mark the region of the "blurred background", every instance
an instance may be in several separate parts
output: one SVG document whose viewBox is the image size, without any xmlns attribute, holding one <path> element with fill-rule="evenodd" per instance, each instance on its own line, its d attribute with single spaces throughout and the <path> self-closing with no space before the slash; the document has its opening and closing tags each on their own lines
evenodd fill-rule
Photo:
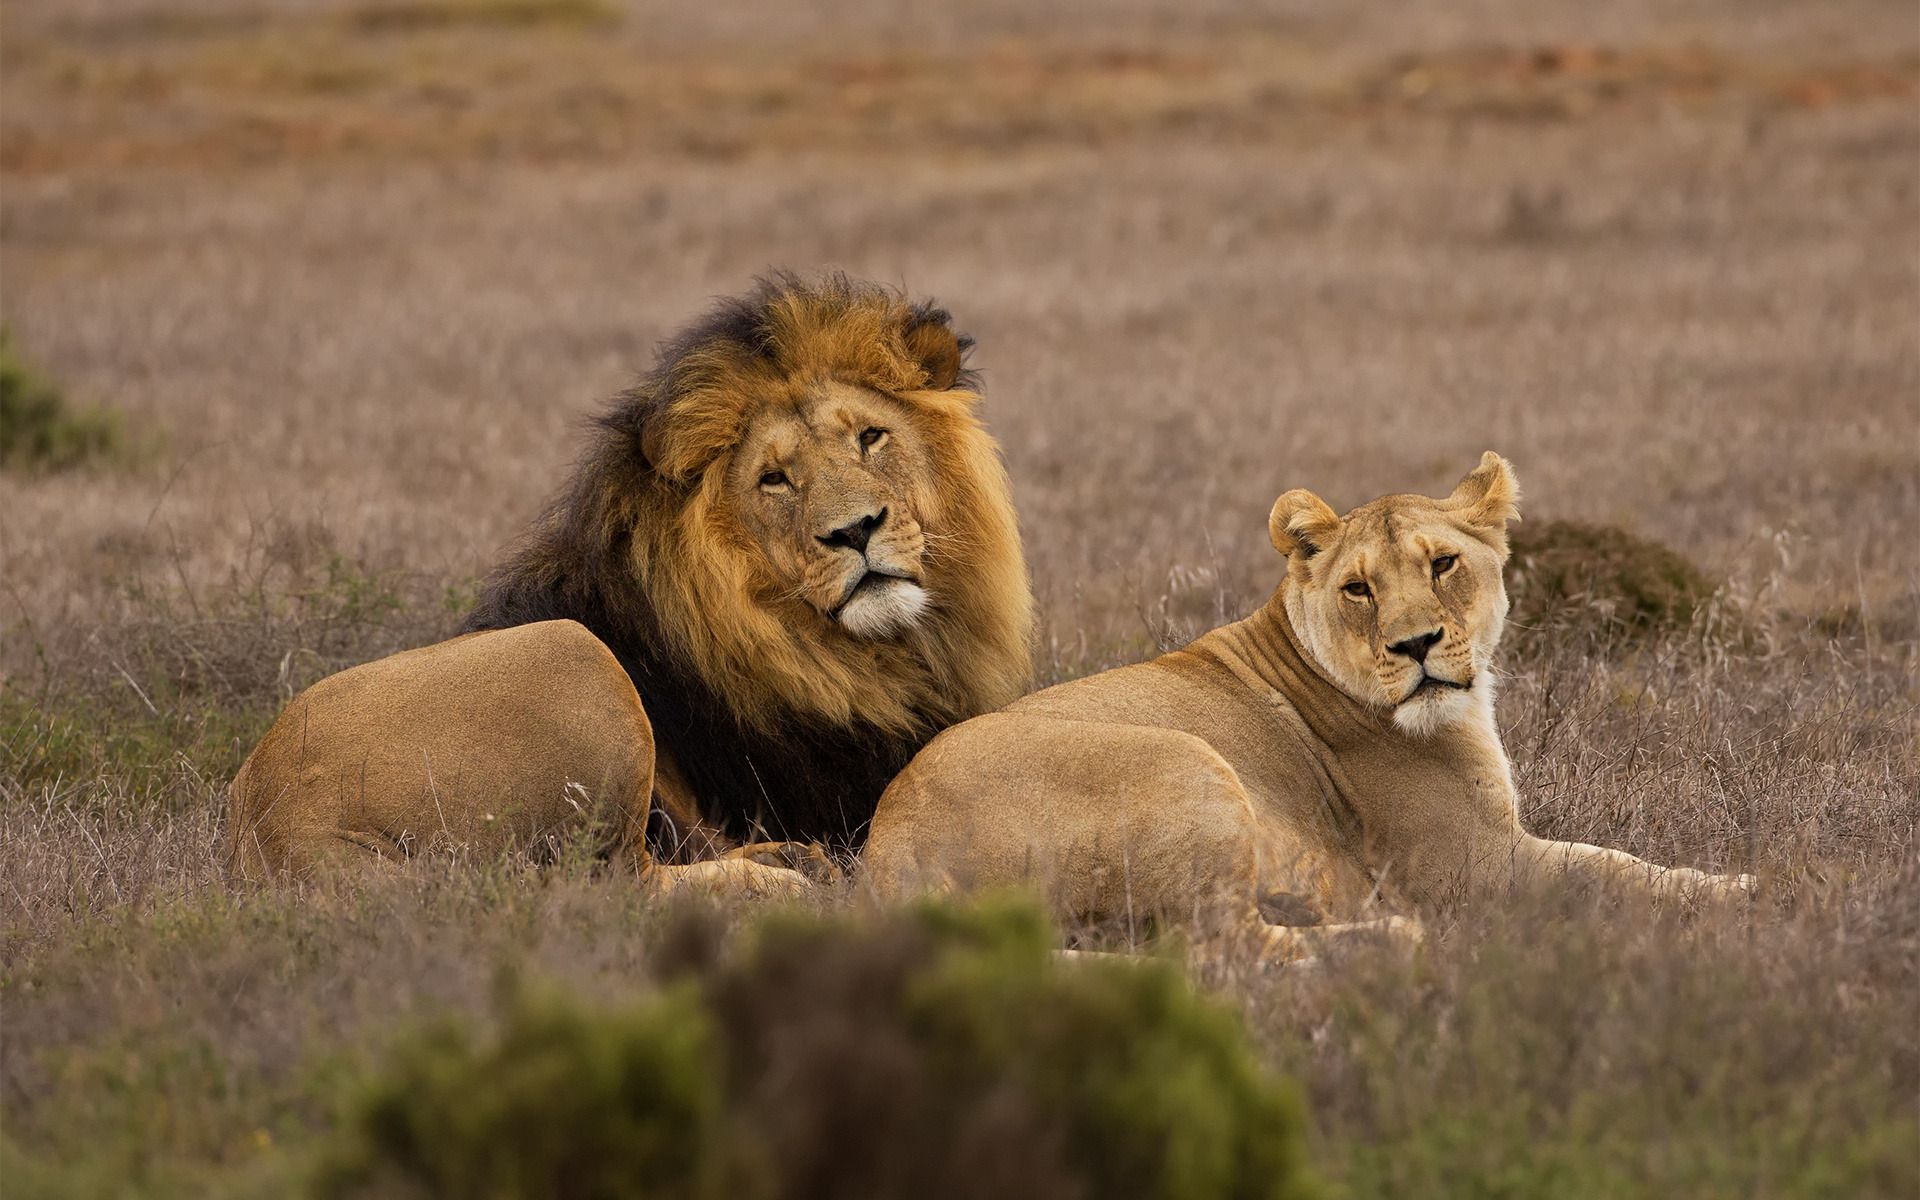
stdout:
<svg viewBox="0 0 1920 1200">
<path fill-rule="evenodd" d="M 676 3 L 636 0 L 10 0 L 3 14 L 1 308 L 16 355 L 59 384 L 71 409 L 110 408 L 120 462 L 77 472 L 0 472 L 0 604 L 53 641 L 104 616 L 142 578 L 179 591 L 308 572 L 337 558 L 461 590 L 534 513 L 580 445 L 581 420 L 647 365 L 656 339 L 770 267 L 842 267 L 941 301 L 970 333 L 1017 489 L 1054 665 L 1064 672 L 1137 656 L 1262 599 L 1279 572 L 1263 526 L 1273 496 L 1306 485 L 1344 508 L 1386 491 L 1445 489 L 1490 446 L 1516 462 L 1535 516 L 1611 522 L 1729 569 L 1792 556 L 1785 586 L 1824 592 L 1806 603 L 1912 614 L 1920 458 L 1915 274 L 1920 33 L 1908 2 L 1342 3 Z"/>
</svg>

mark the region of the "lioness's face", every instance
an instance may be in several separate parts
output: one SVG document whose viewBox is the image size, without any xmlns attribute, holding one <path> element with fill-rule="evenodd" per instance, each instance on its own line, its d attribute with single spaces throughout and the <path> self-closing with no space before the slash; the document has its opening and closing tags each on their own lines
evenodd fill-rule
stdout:
<svg viewBox="0 0 1920 1200">
<path fill-rule="evenodd" d="M 931 477 L 928 456 L 912 410 L 901 401 L 869 389 L 832 381 L 818 385 L 797 401 L 769 406 L 753 419 L 728 469 L 727 490 L 742 524 L 755 537 L 776 575 L 801 599 L 854 637 L 882 639 L 915 625 L 930 602 L 923 571 L 925 540 L 919 520 L 918 483 Z"/>
<path fill-rule="evenodd" d="M 1308 492 L 1289 492 L 1275 507 L 1271 527 L 1276 546 L 1288 555 L 1287 612 L 1305 647 L 1338 686 L 1360 701 L 1393 710 L 1397 725 L 1426 735 L 1491 703 L 1491 664 L 1509 608 L 1501 574 L 1507 555 L 1504 526 L 1515 514 L 1518 490 L 1507 463 L 1492 454 L 1448 499 L 1390 495 L 1340 517 Z"/>
</svg>

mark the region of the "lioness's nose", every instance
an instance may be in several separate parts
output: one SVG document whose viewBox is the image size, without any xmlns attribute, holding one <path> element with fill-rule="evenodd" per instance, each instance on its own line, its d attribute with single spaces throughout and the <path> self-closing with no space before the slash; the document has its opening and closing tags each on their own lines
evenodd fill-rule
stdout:
<svg viewBox="0 0 1920 1200">
<path fill-rule="evenodd" d="M 1443 636 L 1442 631 L 1434 631 L 1410 638 L 1392 644 L 1388 647 L 1391 652 L 1412 658 L 1415 662 L 1423 664 L 1430 648 L 1441 640 Z"/>
<path fill-rule="evenodd" d="M 817 537 L 821 543 L 830 547 L 848 547 L 864 554 L 871 536 L 887 519 L 890 510 L 883 507 L 879 512 L 867 515 L 834 530 L 828 535 Z"/>
</svg>

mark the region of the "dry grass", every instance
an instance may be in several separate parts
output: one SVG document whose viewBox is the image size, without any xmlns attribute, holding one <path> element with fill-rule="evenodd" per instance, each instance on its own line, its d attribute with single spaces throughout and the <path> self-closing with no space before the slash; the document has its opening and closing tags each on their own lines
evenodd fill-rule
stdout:
<svg viewBox="0 0 1920 1200">
<path fill-rule="evenodd" d="M 1342 507 L 1387 491 L 1446 488 L 1491 446 L 1518 464 L 1529 518 L 1612 524 L 1672 545 L 1726 585 L 1683 630 L 1629 641 L 1558 623 L 1517 636 L 1501 710 L 1533 829 L 1680 862 L 1758 870 L 1767 892 L 1750 913 L 1689 924 L 1601 897 L 1533 897 L 1432 916 L 1439 936 L 1413 963 L 1366 957 L 1273 977 L 1228 954 L 1195 964 L 1201 979 L 1241 998 L 1271 1059 L 1307 1085 L 1322 1168 L 1361 1195 L 1911 1195 L 1920 1177 L 1920 723 L 1920 388 L 1916 35 L 1908 5 L 1349 5 L 984 5 L 964 24 L 917 6 L 619 6 L 546 1 L 22 3 L 0 14 L 0 321 L 70 395 L 99 399 L 168 440 L 157 459 L 0 477 L 0 991 L 5 1170 L 66 1165 L 54 1191 L 272 1194 L 331 1109 L 330 1074 L 383 1043 L 396 1012 L 484 1009 L 500 961 L 617 997 L 648 986 L 663 917 L 590 865 L 421 864 L 363 888 L 229 894 L 215 858 L 223 783 L 285 694 L 327 670 L 440 636 L 501 544 L 530 517 L 578 445 L 577 426 L 687 314 L 771 265 L 837 265 L 940 297 L 974 335 L 1026 527 L 1050 680 L 1141 657 L 1253 606 L 1276 578 L 1264 513 L 1279 490 L 1308 485 Z"/>
<path fill-rule="evenodd" d="M 1920 57 L 1897 53 L 1813 63 L 1685 47 L 1501 46 L 1405 53 L 1349 64 L 1330 61 L 1312 42 L 1265 30 L 1167 45 L 1091 44 L 1027 37 L 951 47 L 658 48 L 647 39 L 607 34 L 609 6 L 555 0 L 442 0 L 361 7 L 336 15 L 108 48 L 81 36 L 32 38 L 13 51 L 12 100 L 0 147 L 0 166 L 34 174 L 93 166 L 224 166 L 347 158 L 594 160 L 648 152 L 719 160 L 793 151 L 1009 151 L 1069 143 L 1108 146 L 1127 140 L 1261 142 L 1308 117 L 1355 120 L 1408 115 L 1531 122 L 1666 110 L 1766 114 L 1920 95 Z"/>
</svg>

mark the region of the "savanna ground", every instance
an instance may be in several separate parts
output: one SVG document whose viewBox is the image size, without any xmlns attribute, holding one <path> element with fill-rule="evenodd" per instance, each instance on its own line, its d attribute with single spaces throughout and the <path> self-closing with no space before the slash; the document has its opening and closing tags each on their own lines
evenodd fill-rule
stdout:
<svg viewBox="0 0 1920 1200">
<path fill-rule="evenodd" d="M 0 453 L 1 1158 L 11 1195 L 281 1194 L 329 1120 L 332 1091 L 413 1015 L 487 1011 L 502 967 L 612 998 L 647 990 L 670 919 L 579 853 L 552 864 L 418 862 L 360 885 L 231 892 L 217 867 L 225 782 L 291 691 L 329 671 L 449 632 L 487 564 L 561 477 L 588 412 L 645 366 L 655 339 L 768 266 L 839 266 L 940 298 L 979 340 L 990 421 L 1007 451 L 1041 610 L 1043 681 L 1138 659 L 1258 604 L 1278 576 L 1263 520 L 1279 490 L 1308 485 L 1342 508 L 1387 491 L 1445 489 L 1491 446 L 1518 465 L 1530 530 L 1560 518 L 1614 526 L 1678 549 L 1718 588 L 1663 624 L 1538 619 L 1513 636 L 1500 712 L 1531 828 L 1671 862 L 1758 873 L 1763 895 L 1741 912 L 1687 918 L 1602 896 L 1532 896 L 1433 914 L 1426 947 L 1267 973 L 1225 951 L 1192 964 L 1197 979 L 1241 1008 L 1263 1056 L 1306 1096 L 1319 1171 L 1353 1196 L 1912 1196 L 1920 1187 L 1920 338 L 1920 32 L 1909 3 L 1615 3 L 981 5 L 966 13 L 861 0 L 731 6 L 585 0 L 11 0 L 0 17 L 0 306 L 14 349 L 65 394 L 64 434 Z"/>
</svg>

